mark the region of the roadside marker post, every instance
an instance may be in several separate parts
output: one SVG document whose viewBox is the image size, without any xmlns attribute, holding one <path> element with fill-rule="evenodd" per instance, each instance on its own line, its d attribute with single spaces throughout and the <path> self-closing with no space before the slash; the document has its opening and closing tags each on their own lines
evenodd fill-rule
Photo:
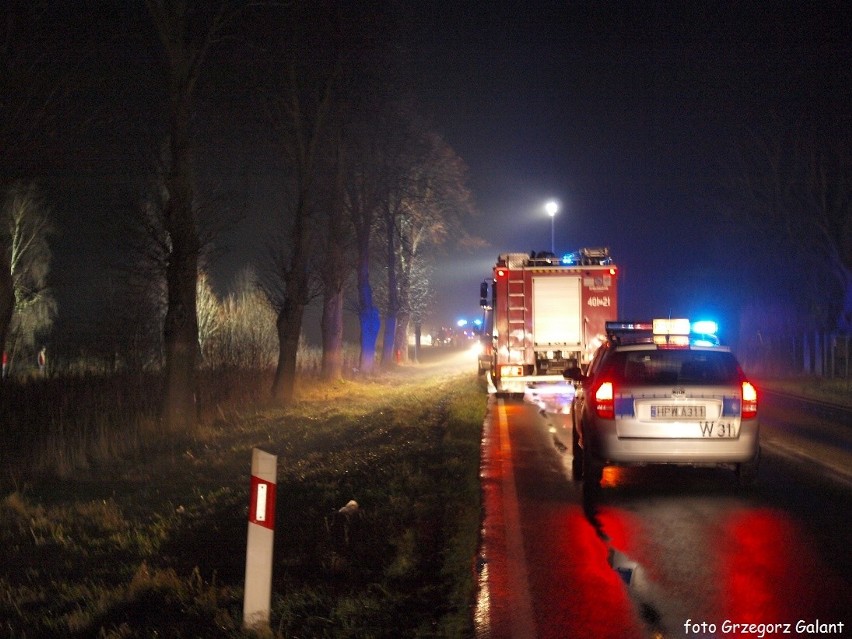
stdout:
<svg viewBox="0 0 852 639">
<path fill-rule="evenodd" d="M 269 627 L 273 555 L 276 492 L 277 484 L 277 456 L 265 452 L 255 447 L 252 452 L 250 502 L 249 503 L 243 617 L 244 628 L 257 630 Z"/>
</svg>

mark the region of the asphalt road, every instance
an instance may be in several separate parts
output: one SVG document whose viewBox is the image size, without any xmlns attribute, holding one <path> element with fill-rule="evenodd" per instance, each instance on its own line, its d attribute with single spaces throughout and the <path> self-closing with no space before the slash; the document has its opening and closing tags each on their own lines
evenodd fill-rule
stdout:
<svg viewBox="0 0 852 639">
<path fill-rule="evenodd" d="M 482 481 L 485 510 L 482 551 L 479 562 L 480 592 L 476 610 L 477 638 L 553 638 L 852 636 L 852 449 L 847 425 L 811 421 L 809 417 L 762 405 L 763 453 L 759 478 L 751 489 L 738 488 L 732 471 L 721 469 L 654 468 L 606 469 L 600 494 L 584 498 L 582 483 L 570 481 L 571 453 L 555 437 L 569 417 L 539 412 L 539 408 L 523 401 L 491 398 L 484 431 Z"/>
</svg>

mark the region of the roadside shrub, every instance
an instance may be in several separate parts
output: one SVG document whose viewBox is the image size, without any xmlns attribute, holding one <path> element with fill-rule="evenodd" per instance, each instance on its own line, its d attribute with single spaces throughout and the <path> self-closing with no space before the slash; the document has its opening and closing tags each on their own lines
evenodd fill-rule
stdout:
<svg viewBox="0 0 852 639">
<path fill-rule="evenodd" d="M 179 447 L 183 443 L 162 430 L 159 415 L 162 378 L 159 372 L 121 370 L 105 373 L 103 368 L 77 366 L 78 373 L 59 371 L 52 375 L 5 379 L 0 386 L 0 467 L 12 474 L 49 474 L 65 477 L 77 470 L 136 456 L 147 450 Z M 224 365 L 215 368 L 205 367 L 199 370 L 199 418 L 202 425 L 225 421 L 237 412 L 265 407 L 269 401 L 273 375 L 273 368 L 248 368 Z M 300 376 L 311 379 L 319 375 L 321 367 L 321 348 L 302 345 L 298 360 Z M 347 370 L 352 370 L 357 359 L 357 348 L 349 346 L 345 351 Z"/>
</svg>

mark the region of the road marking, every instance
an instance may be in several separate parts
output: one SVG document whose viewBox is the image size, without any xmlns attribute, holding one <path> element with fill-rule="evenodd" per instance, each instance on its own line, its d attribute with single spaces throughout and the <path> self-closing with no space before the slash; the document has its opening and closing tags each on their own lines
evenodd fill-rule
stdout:
<svg viewBox="0 0 852 639">
<path fill-rule="evenodd" d="M 527 567 L 520 521 L 518 497 L 514 474 L 511 446 L 504 400 L 500 399 L 498 403 L 498 421 L 500 433 L 500 450 L 501 454 L 504 519 L 506 531 L 506 559 L 509 582 L 509 590 L 512 636 L 516 638 L 532 638 L 536 636 L 536 628 L 530 595 Z"/>
</svg>

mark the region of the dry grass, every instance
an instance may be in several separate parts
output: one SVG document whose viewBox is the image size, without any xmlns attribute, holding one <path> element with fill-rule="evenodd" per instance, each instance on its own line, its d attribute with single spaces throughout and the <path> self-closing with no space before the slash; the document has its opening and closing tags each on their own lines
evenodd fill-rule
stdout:
<svg viewBox="0 0 852 639">
<path fill-rule="evenodd" d="M 852 406 L 852 379 L 814 377 L 816 376 L 804 376 L 800 377 L 769 378 L 760 380 L 765 388 L 821 401 L 848 406 Z"/>
<path fill-rule="evenodd" d="M 474 373 L 446 373 L 468 365 L 460 359 L 440 367 L 414 366 L 365 380 L 349 380 L 327 385 L 303 384 L 296 405 L 281 410 L 264 403 L 218 403 L 195 436 L 175 445 L 94 460 L 87 451 L 87 465 L 59 475 L 6 477 L 0 511 L 0 542 L 9 550 L 0 562 L 0 618 L 5 620 L 0 637 L 240 637 L 242 588 L 250 450 L 254 445 L 279 456 L 279 470 L 272 634 L 277 637 L 462 637 L 470 634 L 469 604 L 475 587 L 470 567 L 479 535 L 479 442 L 486 397 Z M 343 528 L 335 512 L 351 498 L 360 502 L 359 514 Z"/>
</svg>

